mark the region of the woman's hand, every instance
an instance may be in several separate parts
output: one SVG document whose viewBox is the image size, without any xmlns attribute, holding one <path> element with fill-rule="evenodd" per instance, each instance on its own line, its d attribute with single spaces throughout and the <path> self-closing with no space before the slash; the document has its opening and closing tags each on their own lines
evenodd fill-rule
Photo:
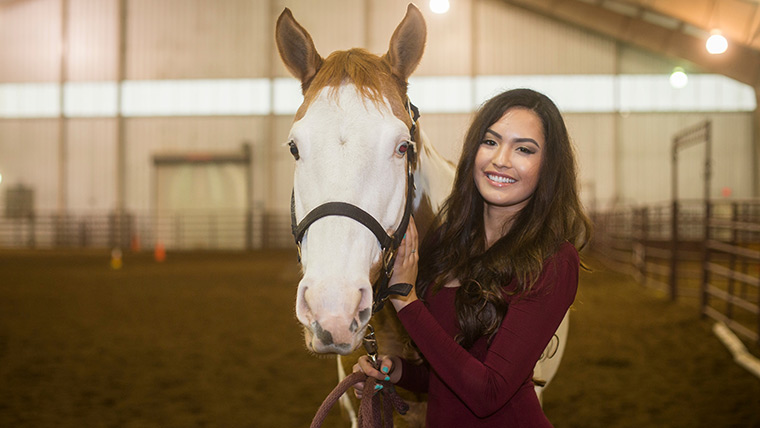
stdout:
<svg viewBox="0 0 760 428">
<path fill-rule="evenodd" d="M 380 364 L 380 370 L 375 369 L 372 365 L 367 355 L 359 358 L 358 362 L 353 367 L 353 372 L 361 371 L 367 375 L 381 381 L 388 381 L 395 384 L 400 380 L 402 372 L 402 366 L 400 358 L 396 356 L 378 356 L 378 361 Z M 364 382 L 359 382 L 353 386 L 355 395 L 358 399 L 362 398 L 364 386 Z M 382 389 L 382 385 L 376 384 L 376 391 Z"/>
<path fill-rule="evenodd" d="M 396 258 L 393 273 L 388 284 L 407 283 L 414 285 L 408 296 L 391 295 L 390 300 L 397 311 L 409 304 L 418 299 L 416 293 L 415 285 L 417 277 L 419 256 L 418 251 L 418 235 L 413 216 L 410 221 L 406 231 L 406 235 L 400 244 Z"/>
</svg>

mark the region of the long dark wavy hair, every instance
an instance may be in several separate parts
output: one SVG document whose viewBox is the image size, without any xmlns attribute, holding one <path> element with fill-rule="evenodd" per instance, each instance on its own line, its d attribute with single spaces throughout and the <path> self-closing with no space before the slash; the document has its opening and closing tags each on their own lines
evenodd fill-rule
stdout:
<svg viewBox="0 0 760 428">
<path fill-rule="evenodd" d="M 509 307 L 505 299 L 505 287 L 516 277 L 519 286 L 511 293 L 522 294 L 530 291 L 542 270 L 544 261 L 555 252 L 563 242 L 568 241 L 581 250 L 590 239 L 591 225 L 579 199 L 575 155 L 562 117 L 556 105 L 545 95 L 529 89 L 514 89 L 496 96 L 481 106 L 467 132 L 452 191 L 438 215 L 433 227 L 421 246 L 417 294 L 423 298 L 431 285 L 434 293 L 452 279 L 458 279 L 461 285 L 456 292 L 456 313 L 462 333 L 457 339 L 463 347 L 468 348 L 479 338 L 485 336 L 491 339 L 498 329 Z M 484 225 L 484 201 L 475 184 L 473 174 L 476 155 L 488 128 L 496 122 L 510 109 L 517 107 L 529 109 L 537 114 L 543 125 L 545 146 L 536 189 L 526 205 L 511 221 L 511 226 L 505 235 L 487 249 Z"/>
</svg>

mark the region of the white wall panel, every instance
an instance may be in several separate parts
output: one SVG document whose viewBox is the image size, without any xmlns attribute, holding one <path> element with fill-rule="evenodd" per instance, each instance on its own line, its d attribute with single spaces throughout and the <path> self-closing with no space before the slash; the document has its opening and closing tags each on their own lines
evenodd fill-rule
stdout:
<svg viewBox="0 0 760 428">
<path fill-rule="evenodd" d="M 51 211 L 57 209 L 58 181 L 58 121 L 54 119 L 39 119 L 35 120 L 0 120 L 0 172 L 3 176 L 3 180 L 0 186 L 0 198 L 5 198 L 5 189 L 13 186 L 22 185 L 33 188 L 35 208 L 42 211 Z"/>
<path fill-rule="evenodd" d="M 186 117 L 182 118 L 136 118 L 126 120 L 126 132 L 127 208 L 146 213 L 152 206 L 151 196 L 154 170 L 153 157 L 157 154 L 173 153 L 177 154 L 227 152 L 241 152 L 242 144 L 247 141 L 255 145 L 265 144 L 264 119 L 241 118 L 231 117 L 203 118 Z M 266 165 L 266 160 L 254 160 L 260 165 Z"/>
<path fill-rule="evenodd" d="M 371 52 L 380 55 L 388 51 L 389 43 L 394 30 L 403 19 L 405 15 L 409 1 L 405 0 L 362 0 L 368 4 L 369 10 L 366 29 L 367 38 L 365 48 Z M 431 43 L 431 36 L 428 34 L 425 57 L 422 58 L 424 63 L 431 49 L 435 49 Z M 417 6 L 420 7 L 427 20 L 429 13 L 426 14 L 426 2 L 416 2 Z M 469 0 L 465 0 L 460 3 L 469 3 Z M 458 21 L 459 26 L 464 18 Z"/>
<path fill-rule="evenodd" d="M 68 200 L 67 208 L 75 212 L 86 212 L 96 211 L 100 213 L 112 211 L 115 206 L 116 194 L 116 119 L 71 119 L 68 124 L 68 146 L 67 155 L 69 162 L 67 170 Z"/>
<path fill-rule="evenodd" d="M 296 19 L 310 34 L 320 55 L 324 57 L 337 50 L 344 50 L 356 47 L 366 48 L 365 42 L 366 36 L 364 1 L 345 1 L 281 0 L 275 0 L 272 12 L 270 27 L 274 32 L 273 24 L 285 7 L 289 8 Z M 291 75 L 283 65 L 276 48 L 272 47 L 275 74 L 278 78 Z"/>
<path fill-rule="evenodd" d="M 61 29 L 61 13 L 59 0 L 26 0 L 12 2 L 0 7 L 0 82 L 36 82 L 55 81 L 59 79 L 61 45 L 60 41 Z"/>
<path fill-rule="evenodd" d="M 472 114 L 426 114 L 423 110 L 420 120 L 420 126 L 427 136 L 430 142 L 443 157 L 456 164 L 460 158 L 464 138 L 471 122 Z"/>
<path fill-rule="evenodd" d="M 602 208 L 610 203 L 615 197 L 615 175 L 616 171 L 615 152 L 615 114 L 563 114 L 567 129 L 576 152 L 576 156 L 578 172 L 578 180 L 581 190 L 581 197 L 587 209 Z"/>
<path fill-rule="evenodd" d="M 712 197 L 720 197 L 723 187 L 731 188 L 733 197 L 742 198 L 752 197 L 752 152 L 752 113 L 669 114 L 665 113 L 633 114 L 621 119 L 621 157 L 618 161 L 622 172 L 621 194 L 626 198 L 623 202 L 644 203 L 670 200 L 671 160 L 670 150 L 672 138 L 676 133 L 705 119 L 711 119 L 713 123 L 713 177 L 710 191 Z M 700 145 L 687 149 L 679 155 L 679 198 L 701 198 L 703 194 L 703 171 L 704 147 Z"/>
<path fill-rule="evenodd" d="M 477 4 L 477 0 L 461 0 L 450 2 L 451 6 L 449 11 L 445 14 L 437 14 L 430 12 L 426 2 L 418 2 L 426 20 L 428 32 L 426 50 L 420 65 L 415 74 L 420 75 L 433 76 L 469 75 L 474 71 L 471 64 L 472 30 L 472 24 L 473 2 Z M 405 8 L 399 8 L 402 15 Z M 399 17 L 396 22 L 401 22 Z M 391 40 L 389 35 L 386 39 Z"/>
<path fill-rule="evenodd" d="M 119 24 L 119 5 L 118 0 L 68 0 L 68 23 L 67 27 L 68 39 L 67 78 L 71 81 L 94 81 L 117 80 L 119 47 L 118 40 Z"/>
<path fill-rule="evenodd" d="M 268 33 L 272 27 L 268 14 L 268 1 L 232 0 L 218 1 L 212 0 L 128 0 L 127 79 L 232 78 L 268 76 L 269 66 L 265 60 L 270 44 Z"/>
<path fill-rule="evenodd" d="M 615 44 L 611 39 L 604 38 L 578 28 L 561 23 L 499 1 L 489 0 L 479 0 L 477 8 L 477 73 L 486 75 L 493 74 L 605 74 L 614 72 Z"/>
</svg>

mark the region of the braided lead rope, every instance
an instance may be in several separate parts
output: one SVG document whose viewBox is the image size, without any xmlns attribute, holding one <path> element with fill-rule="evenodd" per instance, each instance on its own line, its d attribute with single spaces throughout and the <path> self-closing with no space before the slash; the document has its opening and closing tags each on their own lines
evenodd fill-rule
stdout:
<svg viewBox="0 0 760 428">
<path fill-rule="evenodd" d="M 348 376 L 335 387 L 325 399 L 313 418 L 310 428 L 320 428 L 330 410 L 340 397 L 352 386 L 360 382 L 365 382 L 362 399 L 360 405 L 359 428 L 393 428 L 393 410 L 403 415 L 408 411 L 409 406 L 396 392 L 392 382 L 381 382 L 360 372 L 354 372 Z M 374 388 L 377 383 L 383 385 L 383 389 L 376 394 Z M 380 400 L 384 396 L 384 403 Z"/>
</svg>

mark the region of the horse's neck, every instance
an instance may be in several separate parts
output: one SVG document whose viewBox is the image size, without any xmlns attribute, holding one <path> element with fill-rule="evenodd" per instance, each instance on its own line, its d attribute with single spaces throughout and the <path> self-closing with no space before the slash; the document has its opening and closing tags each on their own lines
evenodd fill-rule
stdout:
<svg viewBox="0 0 760 428">
<path fill-rule="evenodd" d="M 415 200 L 415 221 L 420 231 L 420 236 L 424 236 L 425 232 L 443 203 L 450 194 L 455 175 L 455 166 L 441 155 L 430 142 L 423 130 L 420 130 L 421 141 L 419 145 L 419 158 L 415 178 L 417 189 Z"/>
</svg>

